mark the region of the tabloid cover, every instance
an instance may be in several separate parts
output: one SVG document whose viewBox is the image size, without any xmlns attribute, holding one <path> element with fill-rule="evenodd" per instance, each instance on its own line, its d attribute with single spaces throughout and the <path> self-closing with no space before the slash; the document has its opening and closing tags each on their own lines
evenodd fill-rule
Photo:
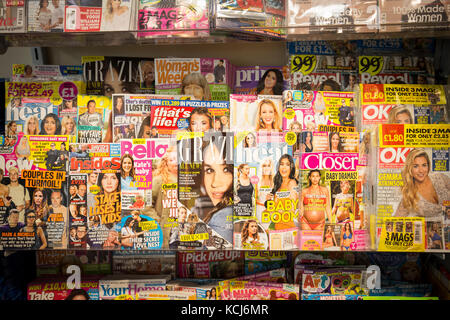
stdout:
<svg viewBox="0 0 450 320">
<path fill-rule="evenodd" d="M 111 31 L 128 31 L 132 25 L 132 20 L 135 2 L 132 0 L 123 0 L 117 3 L 119 1 L 105 0 L 65 0 L 64 17 L 64 32 L 88 32 Z"/>
<path fill-rule="evenodd" d="M 93 143 L 87 144 L 70 144 L 69 205 L 69 248 L 86 249 L 116 249 L 120 248 L 121 201 L 120 192 L 121 188 L 120 181 L 120 144 L 108 143 L 101 144 Z"/>
<path fill-rule="evenodd" d="M 132 276 L 132 275 L 125 276 L 119 275 L 110 275 L 99 280 L 99 300 L 139 300 L 142 292 L 144 294 L 148 291 L 166 291 L 166 282 L 170 280 L 170 276 L 153 276 L 147 275 L 143 276 L 137 275 Z"/>
<path fill-rule="evenodd" d="M 84 300 L 99 300 L 99 280 L 94 278 L 90 279 L 87 278 L 80 281 L 80 289 L 70 289 L 68 288 L 66 279 L 38 279 L 28 284 L 27 291 L 27 300 L 74 300 L 75 296 L 79 296 L 76 298 L 84 298 Z M 79 292 L 83 289 L 84 293 Z"/>
<path fill-rule="evenodd" d="M 353 56 L 310 55 L 298 54 L 292 54 L 290 58 L 291 89 L 296 90 L 336 91 L 352 91 L 354 85 L 357 81 L 357 59 Z"/>
<path fill-rule="evenodd" d="M 235 137 L 234 164 L 235 168 L 234 195 L 235 200 L 234 209 L 234 249 L 271 250 L 290 250 L 299 248 L 298 236 L 299 192 L 299 185 L 298 168 L 292 154 L 292 146 L 288 143 L 285 134 L 281 132 L 238 132 Z"/>
<path fill-rule="evenodd" d="M 155 93 L 155 73 L 154 58 L 148 58 L 120 57 L 102 56 L 82 56 L 83 76 L 86 83 L 86 93 L 90 95 L 102 95 L 111 97 L 114 94 L 124 94 L 128 93 L 137 94 L 151 94 Z"/>
<path fill-rule="evenodd" d="M 197 100 L 214 100 L 227 101 L 232 88 L 234 74 L 231 65 L 227 59 L 217 58 L 155 58 L 155 70 L 156 75 L 155 80 L 156 94 L 173 94 L 192 95 Z"/>
<path fill-rule="evenodd" d="M 177 268 L 176 277 L 182 279 L 188 278 L 193 279 L 226 279 L 241 276 L 244 274 L 244 263 L 245 257 L 243 251 L 223 250 L 215 250 L 202 252 L 190 251 L 181 251 L 177 253 Z"/>
<path fill-rule="evenodd" d="M 77 100 L 77 109 L 78 113 L 77 118 L 77 143 L 97 143 L 106 142 L 106 137 L 108 129 L 112 124 L 110 121 L 112 112 L 111 99 L 105 96 L 98 96 L 78 95 Z"/>
<path fill-rule="evenodd" d="M 236 132 L 241 131 L 266 132 L 282 132 L 282 116 L 283 118 L 282 101 L 281 96 L 271 95 L 246 95 L 232 94 L 230 97 L 230 129 Z"/>
<path fill-rule="evenodd" d="M 28 24 L 28 32 L 63 32 L 64 24 L 64 8 L 65 0 L 49 0 L 45 1 L 35 0 L 29 0 L 24 2 L 28 3 L 27 4 Z"/>
<path fill-rule="evenodd" d="M 236 280 L 232 280 L 229 282 L 230 290 L 230 300 L 300 300 L 299 296 L 300 294 L 300 286 L 295 284 L 277 283 L 271 283 Z"/>
<path fill-rule="evenodd" d="M 0 32 L 5 33 L 12 33 L 16 32 L 18 33 L 22 33 L 26 31 L 26 20 L 25 5 L 26 1 L 22 0 L 15 1 L 7 0 L 0 0 Z"/>
<path fill-rule="evenodd" d="M 174 279 L 176 270 L 176 251 L 158 250 L 149 251 L 147 250 L 142 250 L 138 251 L 134 250 L 117 250 L 112 252 L 112 274 L 135 274 L 158 275 L 171 275 Z"/>
<path fill-rule="evenodd" d="M 290 86 L 289 66 L 244 66 L 246 67 L 235 67 L 235 76 L 233 92 L 235 94 L 247 94 L 256 95 L 260 94 L 273 95 L 281 95 L 284 90 L 287 90 Z"/>
<path fill-rule="evenodd" d="M 160 138 L 169 137 L 174 137 L 178 134 L 197 132 L 223 132 L 229 130 L 229 101 L 209 101 L 183 100 L 151 99 L 151 116 L 149 117 L 150 123 L 151 137 L 156 137 Z"/>
<path fill-rule="evenodd" d="M 8 177 L 9 183 L 3 186 L 3 202 L 2 219 L 4 223 L 1 227 L 0 243 L 4 249 L 65 249 L 67 245 L 67 230 L 68 218 L 66 193 L 67 195 L 67 169 L 69 136 L 36 136 L 19 134 L 15 137 L 18 141 L 10 147 L 2 149 L 1 159 L 4 176 Z"/>
<path fill-rule="evenodd" d="M 314 147 L 301 154 L 299 159 L 302 179 L 302 187 L 300 207 L 301 235 L 300 236 L 301 248 L 305 250 L 362 250 L 366 248 L 368 239 L 366 218 L 363 211 L 357 204 L 361 193 L 358 182 L 359 162 L 358 144 L 360 135 L 356 132 L 305 132 L 305 146 L 313 139 L 325 138 L 327 141 L 326 150 L 314 150 Z"/>
<path fill-rule="evenodd" d="M 155 249 L 168 248 L 169 242 L 170 222 L 174 222 L 177 215 L 177 174 L 176 141 L 162 138 L 153 138 L 149 139 L 121 139 L 121 194 L 124 228 L 122 232 L 128 230 L 128 218 L 140 215 L 140 219 L 135 227 L 142 229 L 139 231 L 133 230 L 139 237 L 132 237 L 126 244 L 131 248 Z"/>
<path fill-rule="evenodd" d="M 41 65 L 19 64 L 13 64 L 12 69 L 12 81 L 20 81 L 24 82 L 32 80 L 47 81 L 83 81 L 82 76 L 82 67 L 79 65 Z"/>
<path fill-rule="evenodd" d="M 444 239 L 442 232 L 448 224 L 448 219 L 446 215 L 450 206 L 449 137 L 450 125 L 446 124 L 438 125 L 390 124 L 382 124 L 378 128 L 380 148 L 377 148 L 375 185 L 377 189 L 375 198 L 377 219 L 378 248 L 387 251 L 422 251 L 426 249 L 436 249 L 441 250 L 445 248 Z"/>
<path fill-rule="evenodd" d="M 139 1 L 138 22 L 138 37 L 143 38 L 166 37 L 200 37 L 209 36 L 209 10 L 210 0 L 172 0 L 150 1 Z"/>
<path fill-rule="evenodd" d="M 359 64 L 359 83 L 365 84 L 368 83 L 379 83 L 408 84 L 434 84 L 434 57 L 408 56 L 358 56 Z"/>
<path fill-rule="evenodd" d="M 233 132 L 224 133 L 220 132 L 188 132 L 177 141 L 178 181 L 178 198 L 179 202 L 177 224 L 173 228 L 171 239 L 173 236 L 173 246 L 186 249 L 231 249 L 233 244 Z"/>
</svg>

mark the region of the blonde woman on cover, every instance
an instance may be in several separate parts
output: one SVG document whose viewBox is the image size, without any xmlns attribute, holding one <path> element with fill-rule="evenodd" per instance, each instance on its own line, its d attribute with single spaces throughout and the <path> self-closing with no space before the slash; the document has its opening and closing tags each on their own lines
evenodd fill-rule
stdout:
<svg viewBox="0 0 450 320">
<path fill-rule="evenodd" d="M 249 220 L 245 221 L 243 228 L 241 232 L 241 238 L 242 248 L 249 249 L 261 249 L 266 248 L 266 244 L 259 234 L 259 227 L 256 220 L 250 219 L 252 220 Z"/>
<path fill-rule="evenodd" d="M 340 183 L 340 187 L 341 193 L 337 194 L 335 200 L 331 214 L 332 214 L 332 218 L 336 217 L 336 223 L 342 223 L 347 221 L 351 219 L 351 215 L 353 214 L 354 206 L 354 199 L 353 201 L 354 196 L 351 192 L 351 188 L 349 180 L 341 180 Z"/>
<path fill-rule="evenodd" d="M 337 243 L 335 234 L 331 225 L 328 225 L 324 233 L 323 240 L 323 249 L 332 247 L 337 246 Z"/>
<path fill-rule="evenodd" d="M 74 135 L 75 133 L 76 124 L 74 119 L 68 116 L 64 116 L 62 119 L 61 124 L 61 134 L 64 135 Z"/>
<path fill-rule="evenodd" d="M 256 212 L 258 221 L 262 221 L 260 216 L 265 209 L 265 202 L 269 193 L 270 193 L 273 187 L 274 170 L 274 166 L 273 161 L 269 158 L 267 158 L 262 161 L 260 168 L 258 172 L 262 172 L 258 184 L 256 188 L 256 202 L 257 208 Z"/>
<path fill-rule="evenodd" d="M 26 120 L 24 134 L 27 135 L 38 135 L 39 133 L 39 121 L 37 117 L 38 116 L 32 115 Z"/>
<path fill-rule="evenodd" d="M 105 13 L 104 18 L 104 23 L 103 30 L 107 31 L 128 30 L 129 24 L 130 22 L 129 10 L 128 6 L 122 5 L 122 0 L 107 0 Z"/>
<path fill-rule="evenodd" d="M 443 210 L 442 206 L 444 202 L 450 201 L 450 178 L 446 175 L 442 173 L 434 173 L 430 174 L 431 164 L 429 157 L 425 150 L 421 148 L 415 148 L 407 155 L 404 167 L 402 171 L 403 186 L 401 188 L 402 198 L 394 216 L 439 217 L 443 215 Z"/>
<path fill-rule="evenodd" d="M 413 119 L 411 114 L 407 106 L 403 105 L 395 105 L 390 111 L 388 117 L 388 123 L 391 124 L 413 124 Z"/>
<path fill-rule="evenodd" d="M 39 5 L 39 9 L 37 13 L 37 19 L 39 24 L 39 28 L 43 31 L 50 31 L 51 25 L 52 13 L 50 9 L 48 8 L 49 4 L 49 0 L 40 0 Z"/>
<path fill-rule="evenodd" d="M 281 132 L 280 120 L 280 116 L 278 112 L 277 108 L 275 104 L 272 100 L 268 99 L 264 99 L 259 102 L 257 111 L 256 115 L 256 119 L 255 130 L 258 131 Z"/>
</svg>

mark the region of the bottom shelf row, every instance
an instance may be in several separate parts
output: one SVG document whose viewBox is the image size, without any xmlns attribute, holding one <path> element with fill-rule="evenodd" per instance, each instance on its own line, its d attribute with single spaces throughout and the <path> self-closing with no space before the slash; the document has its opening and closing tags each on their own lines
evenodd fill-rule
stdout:
<svg viewBox="0 0 450 320">
<path fill-rule="evenodd" d="M 148 252 L 124 251 L 20 251 L 10 254 L 3 250 L 1 257 L 6 272 L 0 275 L 0 300 L 285 300 L 375 300 L 398 299 L 448 300 L 450 287 L 447 255 L 440 255 L 428 253 L 326 252 L 211 251 L 196 252 L 190 251 L 179 252 L 161 251 Z M 14 277 L 22 281 L 23 287 L 8 287 Z"/>
</svg>

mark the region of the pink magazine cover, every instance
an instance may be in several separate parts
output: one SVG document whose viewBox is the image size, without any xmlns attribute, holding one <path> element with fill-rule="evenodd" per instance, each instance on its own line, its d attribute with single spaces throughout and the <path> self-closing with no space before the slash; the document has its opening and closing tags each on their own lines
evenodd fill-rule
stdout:
<svg viewBox="0 0 450 320">
<path fill-rule="evenodd" d="M 68 285 L 69 285 L 66 279 L 38 279 L 28 284 L 27 293 L 27 300 L 75 300 L 75 299 L 82 300 L 99 300 L 99 280 L 95 278 L 83 278 L 80 283 L 80 288 L 76 289 L 70 289 Z M 78 296 L 74 299 L 74 294 Z M 80 292 L 81 289 L 85 292 Z"/>
</svg>

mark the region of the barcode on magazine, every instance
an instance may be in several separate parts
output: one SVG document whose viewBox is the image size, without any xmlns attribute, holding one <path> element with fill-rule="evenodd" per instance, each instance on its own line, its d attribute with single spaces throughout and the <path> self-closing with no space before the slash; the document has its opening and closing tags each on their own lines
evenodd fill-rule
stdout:
<svg viewBox="0 0 450 320">
<path fill-rule="evenodd" d="M 415 223 L 414 236 L 414 243 L 422 243 L 422 224 L 421 222 L 417 222 Z"/>
<path fill-rule="evenodd" d="M 21 26 L 20 27 L 24 25 L 24 8 L 18 8 L 17 11 L 17 26 Z"/>
</svg>

